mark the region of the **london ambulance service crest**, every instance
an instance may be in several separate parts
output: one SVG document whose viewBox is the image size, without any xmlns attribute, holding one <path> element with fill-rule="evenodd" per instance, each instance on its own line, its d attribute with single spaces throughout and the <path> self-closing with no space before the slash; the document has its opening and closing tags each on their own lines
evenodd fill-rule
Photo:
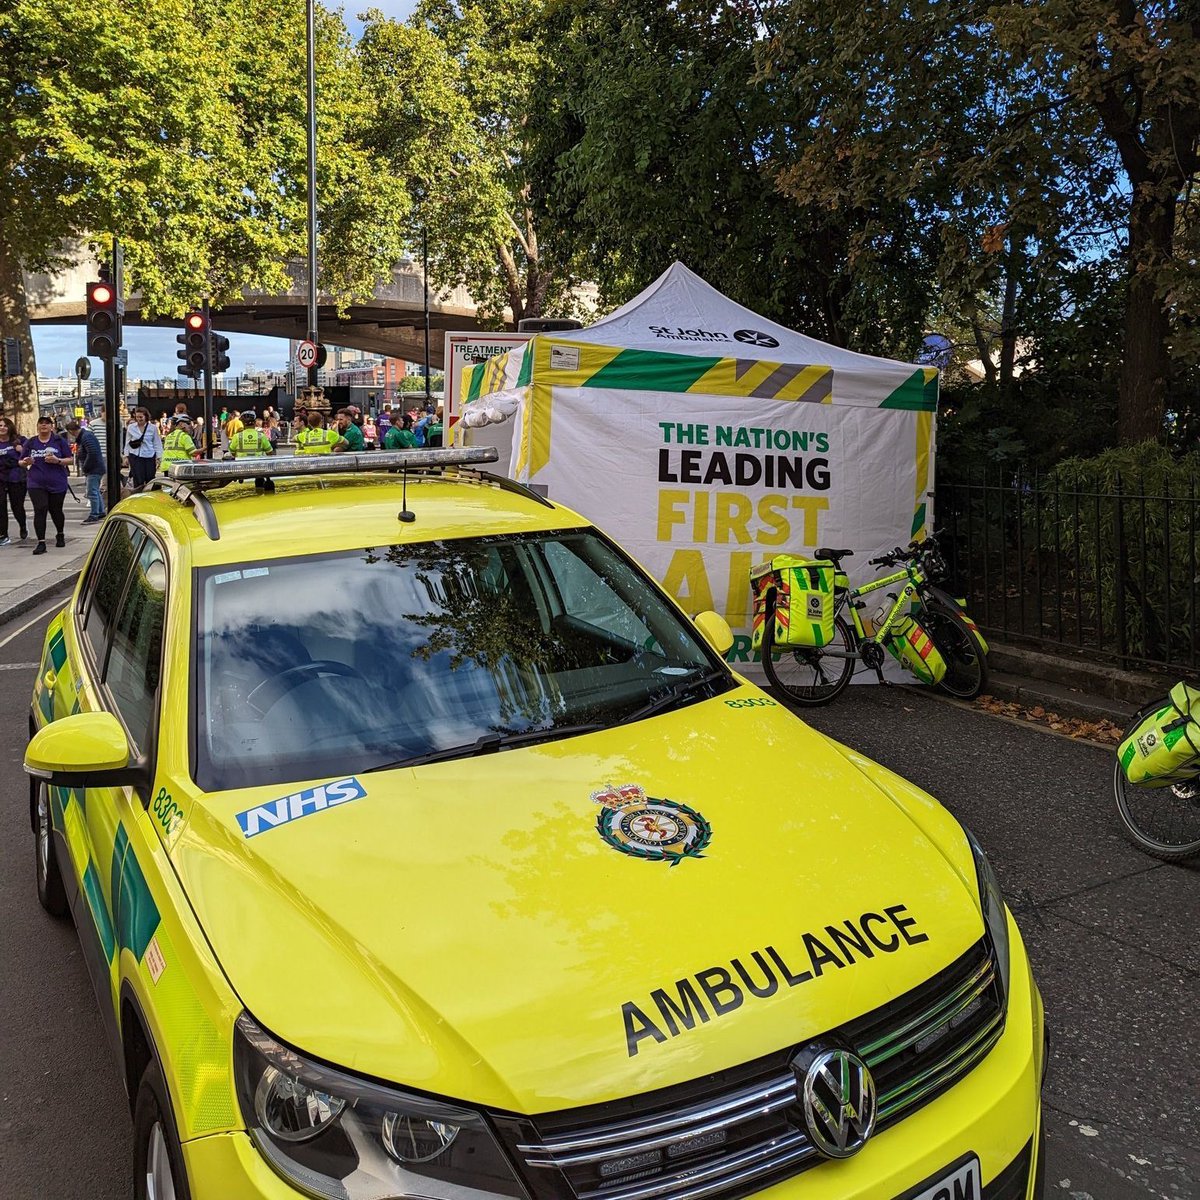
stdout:
<svg viewBox="0 0 1200 1200">
<path fill-rule="evenodd" d="M 629 856 L 676 865 L 685 858 L 699 858 L 711 839 L 711 827 L 697 810 L 671 800 L 647 796 L 643 788 L 635 784 L 626 784 L 618 787 L 608 785 L 593 792 L 590 798 L 601 807 L 596 820 L 597 832 L 608 845 Z"/>
</svg>

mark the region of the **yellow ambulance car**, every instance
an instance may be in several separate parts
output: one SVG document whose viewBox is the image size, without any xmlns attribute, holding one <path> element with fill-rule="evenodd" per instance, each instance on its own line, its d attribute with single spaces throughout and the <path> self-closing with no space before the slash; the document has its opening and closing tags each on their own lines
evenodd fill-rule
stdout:
<svg viewBox="0 0 1200 1200">
<path fill-rule="evenodd" d="M 982 849 L 928 794 L 815 731 L 723 663 L 730 630 L 715 613 L 689 618 L 615 543 L 573 512 L 481 469 L 495 452 L 475 449 L 278 459 L 247 463 L 185 463 L 110 514 L 70 602 L 50 624 L 34 695 L 26 763 L 39 899 L 51 914 L 74 917 L 133 1113 L 135 1194 L 143 1200 L 738 1200 L 1028 1200 L 1041 1195 L 1040 1090 L 1044 1057 L 1043 1009 L 1022 942 Z"/>
</svg>

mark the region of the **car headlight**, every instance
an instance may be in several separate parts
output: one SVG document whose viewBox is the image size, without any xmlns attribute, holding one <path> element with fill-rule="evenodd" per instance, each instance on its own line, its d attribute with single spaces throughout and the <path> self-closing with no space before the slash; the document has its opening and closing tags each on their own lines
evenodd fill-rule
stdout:
<svg viewBox="0 0 1200 1200">
<path fill-rule="evenodd" d="M 524 1200 L 525 1192 L 481 1113 L 357 1078 L 310 1060 L 273 1039 L 245 1011 L 236 1020 L 234 1044 L 235 1079 L 243 1118 L 259 1151 L 279 1174 L 299 1189 L 322 1200 L 400 1200 L 407 1197 L 450 1200 L 463 1196 L 462 1189 Z"/>
<path fill-rule="evenodd" d="M 1006 1007 L 1009 988 L 1010 949 L 1006 909 L 995 872 L 978 841 L 970 831 L 964 829 L 974 857 L 983 919 L 996 961 L 1000 979 L 1003 1002 Z"/>
</svg>

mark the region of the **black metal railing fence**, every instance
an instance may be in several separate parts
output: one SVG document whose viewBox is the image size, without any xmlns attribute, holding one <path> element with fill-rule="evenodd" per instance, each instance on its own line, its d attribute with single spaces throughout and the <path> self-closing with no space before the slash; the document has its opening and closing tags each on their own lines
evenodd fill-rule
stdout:
<svg viewBox="0 0 1200 1200">
<path fill-rule="evenodd" d="M 1045 474 L 992 470 L 965 480 L 939 480 L 936 495 L 937 520 L 955 583 L 966 590 L 969 610 L 987 633 L 1030 641 L 1047 649 L 1068 648 L 1120 666 L 1164 669 L 1197 668 L 1198 529 L 1200 500 L 1194 475 L 1183 482 L 1161 475 L 1151 483 L 1117 475 L 1109 482 L 1058 471 Z"/>
</svg>

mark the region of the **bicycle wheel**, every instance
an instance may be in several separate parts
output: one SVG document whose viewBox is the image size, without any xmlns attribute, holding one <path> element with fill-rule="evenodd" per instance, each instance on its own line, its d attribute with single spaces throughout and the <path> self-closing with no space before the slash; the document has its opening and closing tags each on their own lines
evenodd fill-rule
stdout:
<svg viewBox="0 0 1200 1200">
<path fill-rule="evenodd" d="M 927 603 L 919 618 L 920 622 L 946 663 L 946 674 L 938 685 L 939 689 L 953 697 L 965 700 L 973 699 L 983 691 L 988 681 L 986 654 L 977 636 L 959 613 L 937 604 Z"/>
<path fill-rule="evenodd" d="M 766 620 L 761 660 L 768 678 L 784 701 L 802 706 L 816 706 L 830 702 L 848 685 L 854 669 L 855 657 L 836 657 L 827 653 L 830 648 L 852 653 L 855 646 L 850 628 L 841 616 L 834 617 L 835 635 L 827 648 L 784 647 L 773 653 L 774 617 L 771 611 Z"/>
<path fill-rule="evenodd" d="M 1146 854 L 1168 862 L 1178 862 L 1200 854 L 1200 777 L 1176 784 L 1155 788 L 1129 784 L 1118 760 L 1114 762 L 1114 793 L 1124 832 L 1130 841 Z M 1159 705 L 1151 705 L 1140 711 L 1123 735 L 1123 740 Z"/>
</svg>

